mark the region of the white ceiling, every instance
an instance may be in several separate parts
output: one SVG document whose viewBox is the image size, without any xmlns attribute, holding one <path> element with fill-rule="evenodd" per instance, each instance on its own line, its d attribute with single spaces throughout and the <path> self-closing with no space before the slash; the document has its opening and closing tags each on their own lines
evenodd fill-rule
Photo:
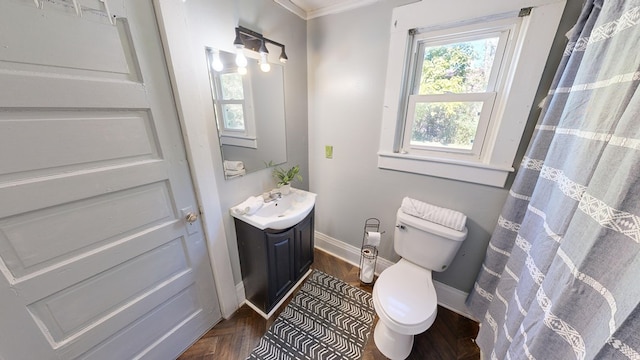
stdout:
<svg viewBox="0 0 640 360">
<path fill-rule="evenodd" d="M 325 15 L 338 13 L 373 3 L 380 0 L 273 0 L 288 10 L 296 14 L 306 20 Z"/>
</svg>

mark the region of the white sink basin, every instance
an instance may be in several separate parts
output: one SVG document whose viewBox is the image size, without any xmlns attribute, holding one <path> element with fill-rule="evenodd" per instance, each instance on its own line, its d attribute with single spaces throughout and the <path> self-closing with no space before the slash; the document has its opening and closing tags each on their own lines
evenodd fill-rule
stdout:
<svg viewBox="0 0 640 360">
<path fill-rule="evenodd" d="M 279 230 L 286 229 L 295 225 L 305 218 L 311 211 L 315 204 L 316 194 L 302 190 L 292 188 L 288 195 L 284 195 L 279 199 L 265 203 L 258 211 L 251 215 L 244 214 L 244 215 L 237 214 L 231 211 L 232 216 L 262 230 L 269 229 Z"/>
</svg>

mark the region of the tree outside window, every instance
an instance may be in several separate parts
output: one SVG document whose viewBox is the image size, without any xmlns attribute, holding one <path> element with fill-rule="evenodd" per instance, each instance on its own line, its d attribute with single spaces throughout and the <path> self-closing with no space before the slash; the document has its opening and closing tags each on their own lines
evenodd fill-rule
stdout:
<svg viewBox="0 0 640 360">
<path fill-rule="evenodd" d="M 455 36 L 444 39 L 431 39 L 427 36 L 419 37 L 416 41 L 416 69 L 411 92 L 408 102 L 408 118 L 404 143 L 406 148 L 428 149 L 438 151 L 447 151 L 479 153 L 495 97 L 496 72 L 499 67 L 504 46 L 500 47 L 501 39 L 505 37 L 507 32 L 497 32 L 495 30 L 487 33 Z"/>
</svg>

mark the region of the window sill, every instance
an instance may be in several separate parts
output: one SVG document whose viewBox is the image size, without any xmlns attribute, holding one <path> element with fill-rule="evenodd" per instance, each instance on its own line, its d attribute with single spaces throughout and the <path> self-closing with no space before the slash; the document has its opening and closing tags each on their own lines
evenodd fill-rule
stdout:
<svg viewBox="0 0 640 360">
<path fill-rule="evenodd" d="M 387 152 L 378 152 L 378 167 L 380 168 L 433 176 L 497 187 L 504 187 L 509 173 L 513 172 L 515 168 L 488 164 L 480 162 L 427 157 Z"/>
<path fill-rule="evenodd" d="M 257 142 L 256 138 L 246 137 L 233 136 L 225 135 L 221 135 L 220 138 L 221 145 L 226 145 L 249 148 L 257 149 Z"/>
</svg>

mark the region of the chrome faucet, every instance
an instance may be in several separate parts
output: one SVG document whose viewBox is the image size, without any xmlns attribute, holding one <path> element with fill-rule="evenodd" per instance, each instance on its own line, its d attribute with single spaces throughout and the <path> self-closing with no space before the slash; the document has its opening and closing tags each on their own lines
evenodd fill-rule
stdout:
<svg viewBox="0 0 640 360">
<path fill-rule="evenodd" d="M 266 203 L 274 201 L 280 199 L 282 196 L 281 192 L 277 192 L 277 191 L 275 192 L 270 192 L 268 198 L 265 198 L 264 201 Z"/>
</svg>

